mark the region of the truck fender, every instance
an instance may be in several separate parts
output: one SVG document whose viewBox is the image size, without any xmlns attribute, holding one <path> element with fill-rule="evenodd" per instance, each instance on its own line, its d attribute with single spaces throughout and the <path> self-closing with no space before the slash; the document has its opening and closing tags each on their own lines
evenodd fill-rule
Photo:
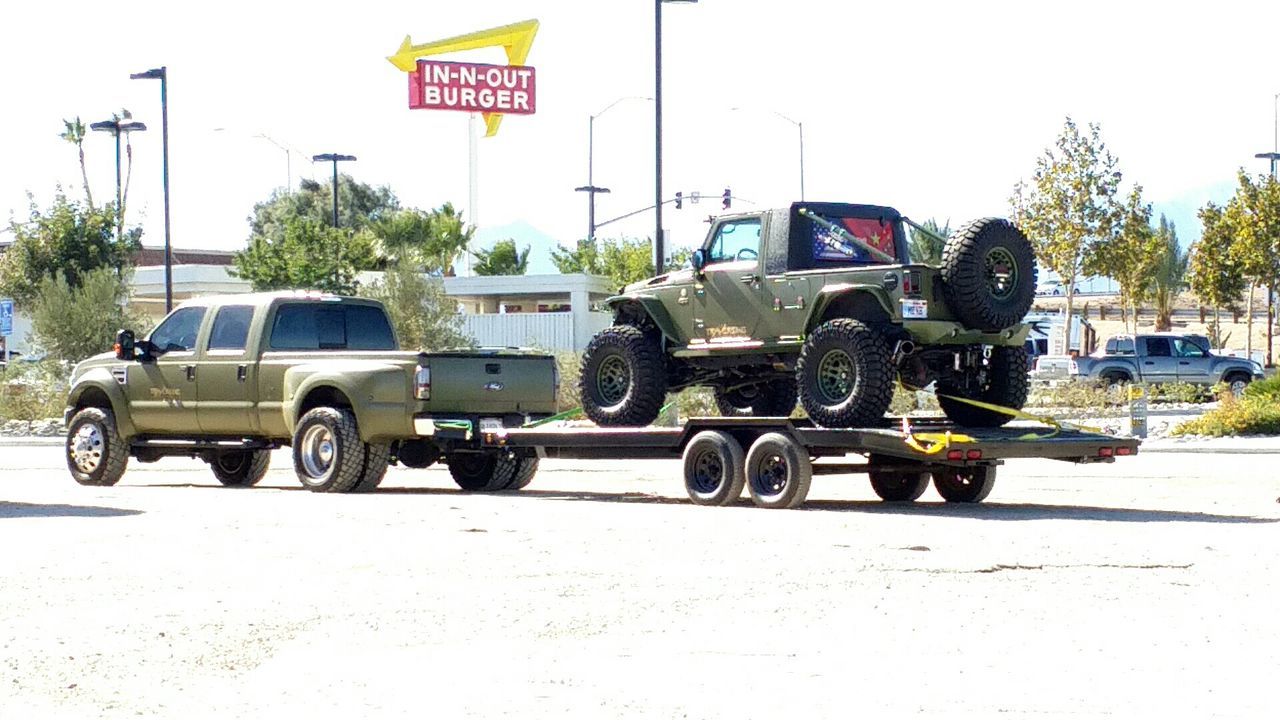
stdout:
<svg viewBox="0 0 1280 720">
<path fill-rule="evenodd" d="M 137 433 L 129 412 L 127 399 L 120 385 L 111 374 L 108 367 L 97 367 L 86 372 L 69 392 L 67 402 L 67 418 L 68 422 L 72 414 L 85 407 L 103 407 L 103 399 L 114 417 L 118 434 L 126 440 Z"/>
<path fill-rule="evenodd" d="M 1252 366 L 1243 362 L 1236 358 L 1225 358 L 1216 362 L 1213 366 L 1210 374 L 1216 377 L 1218 382 L 1225 381 L 1226 376 L 1233 373 L 1243 373 L 1253 378 L 1253 370 Z"/>
<path fill-rule="evenodd" d="M 1135 361 L 1114 359 L 1096 362 L 1088 372 L 1088 377 L 1095 379 L 1099 379 L 1106 373 L 1114 371 L 1120 371 L 1130 376 L 1131 380 L 1136 381 L 1141 380 L 1141 373 Z"/>
<path fill-rule="evenodd" d="M 651 320 L 660 332 L 671 342 L 682 342 L 675 323 L 666 309 L 659 299 L 653 296 L 639 293 L 633 293 L 624 295 L 614 296 L 605 300 L 605 304 L 615 316 L 615 323 L 624 307 L 631 304 L 638 305 Z"/>
<path fill-rule="evenodd" d="M 868 320 L 880 319 L 885 320 L 898 316 L 893 307 L 889 297 L 882 287 L 872 284 L 856 283 L 842 283 L 824 286 L 814 300 L 806 320 L 805 329 L 806 335 L 820 323 L 828 309 L 838 301 L 848 302 L 857 310 L 855 316 Z M 882 313 L 884 317 L 876 317 Z"/>
<path fill-rule="evenodd" d="M 409 389 L 401 367 L 389 364 L 372 368 L 365 362 L 345 369 L 342 363 L 326 363 L 323 368 L 305 365 L 296 366 L 286 371 L 283 380 L 284 401 L 282 407 L 286 428 L 292 434 L 300 417 L 304 414 L 304 402 L 316 389 L 339 393 L 346 400 L 346 405 L 356 417 L 357 425 L 362 440 L 369 442 L 371 425 L 363 416 L 369 407 L 376 404 L 398 404 L 403 407 Z"/>
</svg>

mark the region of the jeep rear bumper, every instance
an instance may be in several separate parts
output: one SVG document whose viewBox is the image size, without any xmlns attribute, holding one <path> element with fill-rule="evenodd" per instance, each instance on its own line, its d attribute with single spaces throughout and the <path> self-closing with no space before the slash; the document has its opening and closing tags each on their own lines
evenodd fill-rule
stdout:
<svg viewBox="0 0 1280 720">
<path fill-rule="evenodd" d="M 924 320 L 904 320 L 902 326 L 917 344 L 928 345 L 971 345 L 976 344 L 1000 346 L 1020 346 L 1024 344 L 1031 325 L 1020 324 L 998 332 L 991 333 L 968 329 L 959 323 L 950 321 Z"/>
</svg>

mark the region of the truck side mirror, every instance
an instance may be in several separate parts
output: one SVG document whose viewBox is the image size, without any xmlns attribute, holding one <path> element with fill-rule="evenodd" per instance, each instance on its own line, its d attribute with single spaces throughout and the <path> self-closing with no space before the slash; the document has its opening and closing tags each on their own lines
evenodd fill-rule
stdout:
<svg viewBox="0 0 1280 720">
<path fill-rule="evenodd" d="M 122 360 L 133 360 L 136 356 L 136 342 L 134 333 L 130 330 L 124 329 L 120 329 L 116 336 L 114 347 L 116 358 Z"/>
<path fill-rule="evenodd" d="M 694 251 L 690 259 L 691 265 L 695 272 L 700 274 L 705 267 L 707 258 L 705 249 L 699 248 Z"/>
</svg>

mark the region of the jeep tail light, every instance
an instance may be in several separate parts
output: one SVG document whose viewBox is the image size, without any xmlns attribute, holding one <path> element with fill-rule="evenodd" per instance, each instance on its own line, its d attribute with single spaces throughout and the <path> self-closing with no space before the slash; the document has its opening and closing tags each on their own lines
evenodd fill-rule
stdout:
<svg viewBox="0 0 1280 720">
<path fill-rule="evenodd" d="M 919 295 L 922 291 L 922 279 L 921 272 L 917 270 L 912 270 L 903 273 L 903 293 L 910 295 Z"/>
<path fill-rule="evenodd" d="M 430 400 L 431 396 L 431 373 L 429 367 L 419 367 L 416 372 L 415 377 L 415 395 L 418 400 Z"/>
</svg>

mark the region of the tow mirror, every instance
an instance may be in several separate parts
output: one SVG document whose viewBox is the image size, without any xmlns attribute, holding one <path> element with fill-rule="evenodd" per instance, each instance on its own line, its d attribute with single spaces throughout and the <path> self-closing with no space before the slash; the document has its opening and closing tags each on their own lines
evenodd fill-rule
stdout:
<svg viewBox="0 0 1280 720">
<path fill-rule="evenodd" d="M 701 273 L 706 265 L 706 253 L 705 249 L 699 248 L 693 252 L 690 260 L 691 265 L 695 272 Z"/>
<path fill-rule="evenodd" d="M 115 341 L 114 348 L 117 359 L 124 360 L 133 360 L 136 356 L 136 342 L 134 333 L 131 330 L 123 329 L 118 331 Z"/>
</svg>

